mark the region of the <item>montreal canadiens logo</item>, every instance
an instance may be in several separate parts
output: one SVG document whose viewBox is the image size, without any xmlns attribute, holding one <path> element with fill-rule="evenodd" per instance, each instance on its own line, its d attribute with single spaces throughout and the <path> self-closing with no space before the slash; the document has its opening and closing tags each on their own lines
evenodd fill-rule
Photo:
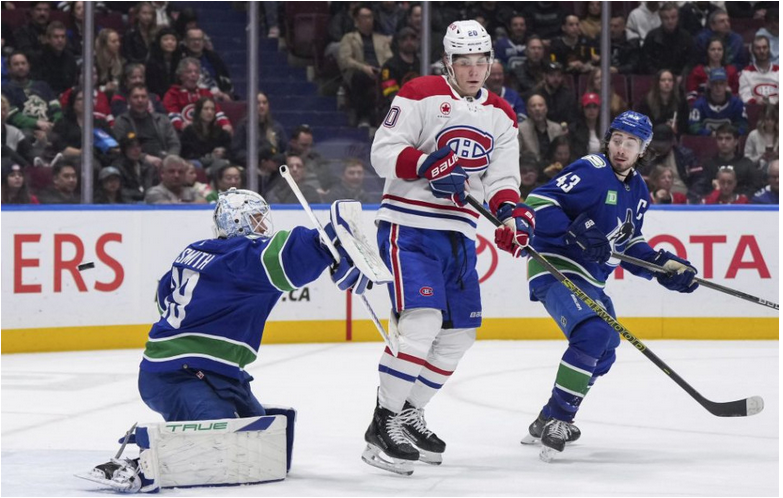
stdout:
<svg viewBox="0 0 783 498">
<path fill-rule="evenodd" d="M 195 112 L 195 104 L 187 104 L 183 109 L 181 113 L 183 119 L 187 124 L 192 123 Z"/>
<path fill-rule="evenodd" d="M 454 126 L 443 129 L 436 138 L 437 144 L 437 150 L 447 145 L 452 149 L 459 158 L 459 163 L 461 167 L 472 172 L 482 171 L 487 168 L 490 160 L 490 155 L 494 148 L 494 138 L 492 135 L 473 127 L 465 126 Z"/>
<path fill-rule="evenodd" d="M 422 296 L 426 297 L 430 297 L 432 296 L 434 292 L 432 288 L 433 287 L 426 286 L 421 288 L 420 289 L 419 291 Z"/>
</svg>

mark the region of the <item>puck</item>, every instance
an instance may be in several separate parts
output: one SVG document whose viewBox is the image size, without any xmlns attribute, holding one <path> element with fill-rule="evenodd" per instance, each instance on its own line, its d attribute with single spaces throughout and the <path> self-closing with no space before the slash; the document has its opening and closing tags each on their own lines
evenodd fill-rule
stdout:
<svg viewBox="0 0 783 498">
<path fill-rule="evenodd" d="M 88 263 L 83 263 L 79 265 L 77 267 L 79 271 L 82 271 L 94 268 L 95 266 L 94 262 L 86 262 Z"/>
</svg>

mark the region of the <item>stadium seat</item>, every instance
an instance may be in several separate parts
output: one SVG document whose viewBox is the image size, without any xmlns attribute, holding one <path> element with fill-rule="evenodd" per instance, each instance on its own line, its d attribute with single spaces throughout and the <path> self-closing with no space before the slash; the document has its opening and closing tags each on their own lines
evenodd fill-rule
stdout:
<svg viewBox="0 0 783 498">
<path fill-rule="evenodd" d="M 18 9 L 6 10 L 2 10 L 2 20 L 3 24 L 13 31 L 17 29 L 23 25 L 27 22 L 29 18 L 27 16 L 28 10 L 26 9 L 16 8 Z"/>
<path fill-rule="evenodd" d="M 612 74 L 612 84 L 616 93 L 627 102 L 629 101 L 627 87 L 626 76 L 621 74 Z M 584 93 L 587 86 L 589 75 L 589 73 L 580 75 L 578 79 L 578 99 Z"/>
<path fill-rule="evenodd" d="M 653 79 L 653 75 L 630 75 L 630 96 L 633 108 L 636 109 L 644 100 L 652 85 Z"/>
<path fill-rule="evenodd" d="M 52 174 L 52 168 L 43 166 L 40 167 L 31 167 L 27 169 L 29 176 L 29 185 L 32 192 L 36 193 L 44 191 L 53 185 Z"/>
<path fill-rule="evenodd" d="M 764 26 L 764 21 L 761 19 L 754 19 L 732 18 L 731 21 L 731 26 L 732 30 L 742 36 L 744 43 L 752 43 L 756 32 Z"/>
<path fill-rule="evenodd" d="M 694 152 L 701 163 L 717 154 L 717 147 L 716 140 L 712 137 L 688 135 L 683 135 L 681 139 L 681 145 L 690 149 Z"/>
<path fill-rule="evenodd" d="M 756 128 L 757 123 L 764 109 L 764 105 L 756 104 L 746 104 L 746 112 L 747 114 L 749 127 L 748 130 L 752 130 Z"/>
<path fill-rule="evenodd" d="M 231 123 L 235 127 L 244 119 L 247 113 L 247 101 L 233 101 L 231 102 L 221 102 L 220 104 L 221 108 L 228 118 Z"/>
<path fill-rule="evenodd" d="M 99 14 L 95 16 L 95 27 L 96 31 L 105 28 L 113 29 L 121 35 L 123 35 L 127 29 L 127 27 L 120 12 L 110 12 L 103 14 Z"/>
<path fill-rule="evenodd" d="M 294 15 L 292 20 L 292 28 L 286 34 L 288 48 L 291 54 L 297 57 L 305 59 L 314 59 L 319 55 L 323 54 L 328 38 L 327 29 L 328 31 L 329 16 L 326 14 L 314 13 L 316 14 L 303 13 Z"/>
</svg>

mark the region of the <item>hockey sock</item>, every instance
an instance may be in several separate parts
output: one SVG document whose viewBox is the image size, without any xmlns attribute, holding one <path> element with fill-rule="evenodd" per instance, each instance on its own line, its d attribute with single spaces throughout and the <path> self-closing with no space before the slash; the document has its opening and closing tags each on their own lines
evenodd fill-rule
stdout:
<svg viewBox="0 0 783 498">
<path fill-rule="evenodd" d="M 465 352 L 469 349 L 475 340 L 476 329 L 448 329 L 442 331 L 435 340 L 425 363 L 408 398 L 412 405 L 418 408 L 423 408 L 439 390 L 451 376 Z"/>
<path fill-rule="evenodd" d="M 568 422 L 572 422 L 582 400 L 588 391 L 591 378 L 598 359 L 585 354 L 571 346 L 566 351 L 561 360 L 551 397 L 543 411 L 546 417 L 551 417 Z"/>
<path fill-rule="evenodd" d="M 401 337 L 399 355 L 395 358 L 387 348 L 381 358 L 379 366 L 380 386 L 378 397 L 381 406 L 395 413 L 400 413 L 424 366 L 433 342 L 442 325 L 442 315 L 440 310 L 422 308 L 403 311 L 398 322 L 398 327 Z"/>
</svg>

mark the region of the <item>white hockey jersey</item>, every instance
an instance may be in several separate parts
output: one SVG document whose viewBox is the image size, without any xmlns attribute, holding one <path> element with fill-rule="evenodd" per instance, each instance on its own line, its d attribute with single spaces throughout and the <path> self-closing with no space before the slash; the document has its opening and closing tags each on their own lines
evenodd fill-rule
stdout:
<svg viewBox="0 0 783 498">
<path fill-rule="evenodd" d="M 493 212 L 504 202 L 518 202 L 520 182 L 518 132 L 516 115 L 507 102 L 493 93 L 482 88 L 477 98 L 460 97 L 443 76 L 426 76 L 412 80 L 405 84 L 394 99 L 390 110 L 375 136 L 371 153 L 371 162 L 378 175 L 386 179 L 383 199 L 376 219 L 412 227 L 460 232 L 474 240 L 479 214 L 469 206 L 457 207 L 449 200 L 434 197 L 426 179 L 419 178 L 417 171 L 428 155 L 447 145 L 451 147 L 459 158 L 459 164 L 469 176 L 467 191 L 480 202 L 487 199 Z"/>
<path fill-rule="evenodd" d="M 771 65 L 770 70 L 763 72 L 758 69 L 754 64 L 750 64 L 741 71 L 739 82 L 739 91 L 742 101 L 746 104 L 759 104 L 763 103 L 765 98 L 769 99 L 770 103 L 774 104 L 778 102 L 779 88 L 779 65 Z"/>
</svg>

